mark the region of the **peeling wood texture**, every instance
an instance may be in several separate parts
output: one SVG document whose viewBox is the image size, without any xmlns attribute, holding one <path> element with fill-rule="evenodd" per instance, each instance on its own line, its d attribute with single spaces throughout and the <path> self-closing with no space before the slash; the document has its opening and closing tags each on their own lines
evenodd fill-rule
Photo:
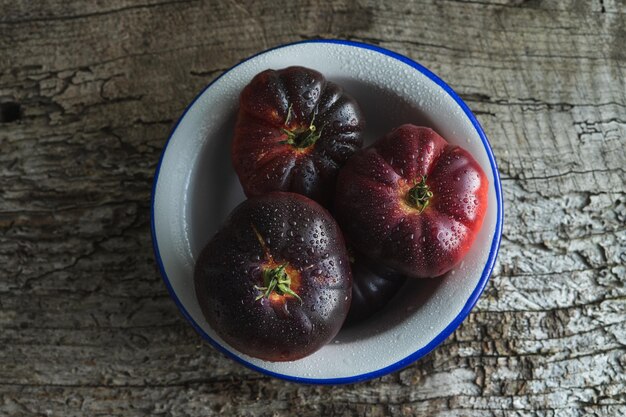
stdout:
<svg viewBox="0 0 626 417">
<path fill-rule="evenodd" d="M 625 0 L 561 1 L 519 0 L 380 2 L 371 0 L 271 1 L 114 0 L 105 2 L 0 0 L 0 416 L 200 416 L 223 415 L 254 416 L 624 416 L 626 411 L 626 6 Z M 338 37 L 375 43 L 413 57 L 448 81 L 476 112 L 491 141 L 503 176 L 506 222 L 498 264 L 485 293 L 469 318 L 440 348 L 404 370 L 363 384 L 334 387 L 302 386 L 265 377 L 237 365 L 203 343 L 178 312 L 156 270 L 149 233 L 149 197 L 153 171 L 172 125 L 195 94 L 225 69 L 259 50 L 283 43 L 317 37 Z"/>
</svg>

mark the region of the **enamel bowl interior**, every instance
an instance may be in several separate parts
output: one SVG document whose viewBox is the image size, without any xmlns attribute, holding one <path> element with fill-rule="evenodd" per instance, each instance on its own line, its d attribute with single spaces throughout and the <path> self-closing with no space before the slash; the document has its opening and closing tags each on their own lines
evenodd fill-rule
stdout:
<svg viewBox="0 0 626 417">
<path fill-rule="evenodd" d="M 313 41 L 284 46 L 261 53 L 230 69 L 205 89 L 187 109 L 170 137 L 156 173 L 153 194 L 152 230 L 156 256 L 163 276 L 172 296 L 183 313 L 200 334 L 218 349 L 247 366 L 270 375 L 299 382 L 330 383 L 354 382 L 379 376 L 407 365 L 427 353 L 444 340 L 465 318 L 483 290 L 495 261 L 501 232 L 502 204 L 497 169 L 486 138 L 470 111 L 449 87 L 423 67 L 397 54 L 374 46 L 342 41 Z M 294 362 L 270 363 L 241 354 L 226 344 L 204 320 L 194 292 L 193 270 L 196 257 L 233 208 L 245 199 L 230 160 L 230 149 L 240 90 L 259 72 L 268 68 L 279 69 L 293 64 L 315 69 L 342 86 L 357 99 L 365 114 L 367 125 L 366 145 L 395 127 L 405 123 L 429 126 L 449 141 L 467 149 L 481 165 L 490 182 L 488 208 L 483 226 L 472 248 L 460 265 L 440 279 L 410 281 L 384 311 L 362 324 L 341 331 L 335 340 L 311 356 Z"/>
</svg>

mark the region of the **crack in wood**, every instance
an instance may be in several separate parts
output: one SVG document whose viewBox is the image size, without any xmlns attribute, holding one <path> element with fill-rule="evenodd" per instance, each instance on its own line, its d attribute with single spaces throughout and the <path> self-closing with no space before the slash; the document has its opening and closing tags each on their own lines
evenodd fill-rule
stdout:
<svg viewBox="0 0 626 417">
<path fill-rule="evenodd" d="M 5 20 L 0 20 L 0 25 L 4 24 L 7 25 L 15 25 L 42 22 L 67 21 L 112 15 L 134 10 L 147 9 L 180 4 L 196 2 L 198 0 L 175 0 L 171 1 L 167 1 L 158 3 L 128 6 L 115 9 L 97 12 L 73 15 L 57 16 L 44 17 L 27 19 Z"/>
<path fill-rule="evenodd" d="M 619 172 L 626 173 L 626 168 L 618 167 L 613 168 L 588 170 L 584 171 L 580 171 L 572 170 L 556 174 L 541 176 L 522 176 L 522 173 L 516 176 L 506 177 L 501 175 L 501 181 L 509 181 L 513 180 L 518 181 L 533 181 L 546 180 L 558 178 L 571 175 L 581 175 L 599 173 L 615 172 L 615 171 Z"/>
</svg>

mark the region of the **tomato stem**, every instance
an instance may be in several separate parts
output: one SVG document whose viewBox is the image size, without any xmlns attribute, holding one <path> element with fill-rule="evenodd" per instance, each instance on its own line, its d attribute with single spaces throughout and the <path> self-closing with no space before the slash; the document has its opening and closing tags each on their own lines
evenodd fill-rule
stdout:
<svg viewBox="0 0 626 417">
<path fill-rule="evenodd" d="M 288 109 L 288 112 L 282 132 L 287 135 L 287 139 L 279 142 L 282 144 L 287 144 L 300 149 L 307 148 L 315 144 L 321 135 L 322 129 L 318 130 L 314 124 L 316 112 L 313 113 L 313 116 L 307 128 L 300 127 L 289 130 L 288 126 L 292 118 L 292 106 L 290 105 Z"/>
<path fill-rule="evenodd" d="M 420 214 L 427 208 L 433 195 L 432 191 L 430 191 L 430 187 L 426 184 L 426 176 L 422 175 L 420 182 L 414 181 L 414 185 L 408 192 L 406 197 L 409 204 L 413 206 L 418 209 Z"/>
<path fill-rule="evenodd" d="M 272 257 L 268 247 L 267 246 L 263 238 L 258 230 L 252 222 L 251 226 L 260 245 L 265 257 L 268 261 L 272 261 Z"/>
<path fill-rule="evenodd" d="M 291 123 L 292 113 L 292 104 L 290 104 L 288 108 L 288 112 L 285 121 L 285 126 L 289 125 L 290 121 Z"/>
<path fill-rule="evenodd" d="M 261 287 L 257 286 L 255 287 L 262 292 L 258 295 L 255 300 L 258 300 L 262 298 L 269 298 L 273 291 L 280 295 L 290 295 L 298 299 L 302 303 L 301 298 L 291 288 L 291 279 L 286 270 L 287 263 L 285 263 L 273 268 L 265 268 L 262 273 L 262 278 L 265 285 Z"/>
</svg>

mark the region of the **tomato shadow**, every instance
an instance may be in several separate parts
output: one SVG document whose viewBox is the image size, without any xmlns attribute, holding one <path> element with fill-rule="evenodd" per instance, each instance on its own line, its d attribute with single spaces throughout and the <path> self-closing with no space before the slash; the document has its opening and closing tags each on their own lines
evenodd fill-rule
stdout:
<svg viewBox="0 0 626 417">
<path fill-rule="evenodd" d="M 431 116 L 415 104 L 391 89 L 352 78 L 337 77 L 330 80 L 342 86 L 345 90 L 357 100 L 364 114 L 366 123 L 365 146 L 369 145 L 395 128 L 403 124 L 410 123 L 421 126 L 435 127 L 435 123 Z"/>
<path fill-rule="evenodd" d="M 188 228 L 188 236 L 191 249 L 195 260 L 201 250 L 217 231 L 228 215 L 245 197 L 231 162 L 231 146 L 236 118 L 236 110 L 232 110 L 228 117 L 218 122 L 218 126 L 212 135 L 206 139 L 200 150 L 189 180 L 189 192 L 186 210 L 188 218 L 186 224 L 194 226 Z"/>
</svg>

